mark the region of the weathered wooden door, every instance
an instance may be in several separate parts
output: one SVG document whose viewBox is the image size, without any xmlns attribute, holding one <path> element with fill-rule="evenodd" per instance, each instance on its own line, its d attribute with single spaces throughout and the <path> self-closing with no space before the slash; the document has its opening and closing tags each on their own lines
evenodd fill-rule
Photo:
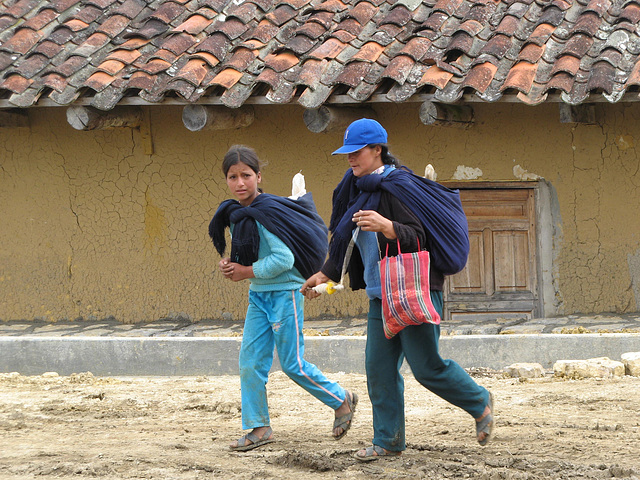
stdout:
<svg viewBox="0 0 640 480">
<path fill-rule="evenodd" d="M 469 222 L 470 253 L 467 265 L 462 272 L 447 278 L 445 286 L 445 319 L 499 318 L 510 319 L 535 317 L 539 308 L 538 301 L 536 271 L 536 254 L 534 188 L 488 188 L 460 188 L 461 199 Z"/>
</svg>

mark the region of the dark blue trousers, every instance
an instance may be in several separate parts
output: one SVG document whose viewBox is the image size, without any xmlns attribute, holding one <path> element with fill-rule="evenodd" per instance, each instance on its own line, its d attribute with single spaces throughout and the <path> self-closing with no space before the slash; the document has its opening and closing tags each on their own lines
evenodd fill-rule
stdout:
<svg viewBox="0 0 640 480">
<path fill-rule="evenodd" d="M 454 405 L 458 406 L 475 418 L 481 417 L 489 400 L 489 391 L 476 383 L 463 368 L 453 361 L 443 359 L 439 353 L 440 325 L 424 324 L 406 327 L 390 340 L 385 337 L 383 328 L 381 299 L 371 299 L 369 311 L 366 350 L 366 367 L 368 390 L 373 410 L 374 444 L 391 451 L 405 451 L 404 380 L 399 370 L 405 357 L 416 380 L 427 389 Z M 443 305 L 442 292 L 431 291 L 431 299 L 438 312 L 442 315 Z"/>
</svg>

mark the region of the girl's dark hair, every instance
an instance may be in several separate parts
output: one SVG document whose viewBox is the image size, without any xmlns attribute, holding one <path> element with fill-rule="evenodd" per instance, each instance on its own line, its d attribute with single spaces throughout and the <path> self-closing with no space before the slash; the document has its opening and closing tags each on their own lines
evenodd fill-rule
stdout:
<svg viewBox="0 0 640 480">
<path fill-rule="evenodd" d="M 260 171 L 261 162 L 256 153 L 252 148 L 242 145 L 233 145 L 224 156 L 222 166 L 222 170 L 226 178 L 230 167 L 239 163 L 243 163 L 250 167 L 256 174 L 261 172 Z"/>
<path fill-rule="evenodd" d="M 392 165 L 396 167 L 400 167 L 401 165 L 400 161 L 390 153 L 388 145 L 384 144 L 372 144 L 368 147 L 372 147 L 381 146 L 381 157 L 383 164 Z"/>
</svg>

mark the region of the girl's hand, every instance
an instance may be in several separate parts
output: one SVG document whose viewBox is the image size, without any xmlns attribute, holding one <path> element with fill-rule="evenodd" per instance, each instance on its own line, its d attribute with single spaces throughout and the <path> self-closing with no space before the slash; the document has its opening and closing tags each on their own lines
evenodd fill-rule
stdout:
<svg viewBox="0 0 640 480">
<path fill-rule="evenodd" d="M 231 266 L 230 258 L 222 258 L 219 262 L 218 266 L 220 271 L 226 279 L 227 277 L 228 279 L 228 274 L 232 271 Z"/>
<path fill-rule="evenodd" d="M 373 210 L 360 210 L 354 214 L 352 220 L 364 231 L 381 232 L 387 239 L 395 239 L 397 238 L 392 221 L 381 215 L 377 212 Z"/>
<path fill-rule="evenodd" d="M 219 266 L 220 270 L 224 277 L 230 280 L 235 282 L 247 279 L 253 277 L 253 270 L 251 266 L 244 266 L 237 263 L 231 262 L 229 258 L 224 258 L 219 262 Z"/>
<path fill-rule="evenodd" d="M 321 272 L 317 272 L 306 281 L 301 288 L 300 291 L 306 298 L 311 299 L 317 298 L 321 294 L 317 292 L 312 288 L 320 284 L 328 282 L 331 279 Z"/>
</svg>

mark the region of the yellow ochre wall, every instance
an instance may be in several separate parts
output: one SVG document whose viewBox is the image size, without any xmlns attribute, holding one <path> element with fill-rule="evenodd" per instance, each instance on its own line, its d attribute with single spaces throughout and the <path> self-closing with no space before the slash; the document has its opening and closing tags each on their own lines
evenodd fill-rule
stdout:
<svg viewBox="0 0 640 480">
<path fill-rule="evenodd" d="M 0 128 L 0 320 L 65 320 L 114 318 L 126 324 L 167 318 L 240 320 L 245 314 L 248 284 L 226 282 L 217 271 L 218 257 L 207 234 L 207 226 L 218 204 L 228 196 L 220 165 L 227 148 L 236 143 L 251 145 L 265 162 L 263 188 L 270 193 L 290 195 L 292 176 L 301 170 L 323 218 L 329 221 L 331 192 L 347 168 L 346 157 L 332 157 L 329 153 L 341 144 L 342 132 L 314 134 L 305 127 L 300 106 L 256 105 L 254 124 L 239 130 L 189 132 L 181 122 L 181 106 L 153 106 L 149 108 L 154 153 L 146 156 L 138 130 L 75 131 L 66 121 L 65 108 L 29 108 L 29 128 Z M 525 180 L 535 174 L 547 180 L 556 194 L 554 236 L 554 269 L 552 273 L 558 314 L 638 311 L 640 268 L 639 164 L 635 145 L 640 125 L 640 112 L 636 105 L 596 105 L 600 126 L 560 124 L 557 104 L 528 107 L 517 103 L 481 104 L 473 104 L 476 124 L 468 129 L 423 126 L 418 117 L 419 104 L 375 104 L 378 119 L 388 130 L 392 153 L 419 174 L 432 162 L 441 181 L 451 179 L 459 166 L 468 167 L 482 180 Z M 364 292 L 349 292 L 306 302 L 307 318 L 330 316 L 338 318 L 364 314 L 367 305 Z"/>
</svg>

